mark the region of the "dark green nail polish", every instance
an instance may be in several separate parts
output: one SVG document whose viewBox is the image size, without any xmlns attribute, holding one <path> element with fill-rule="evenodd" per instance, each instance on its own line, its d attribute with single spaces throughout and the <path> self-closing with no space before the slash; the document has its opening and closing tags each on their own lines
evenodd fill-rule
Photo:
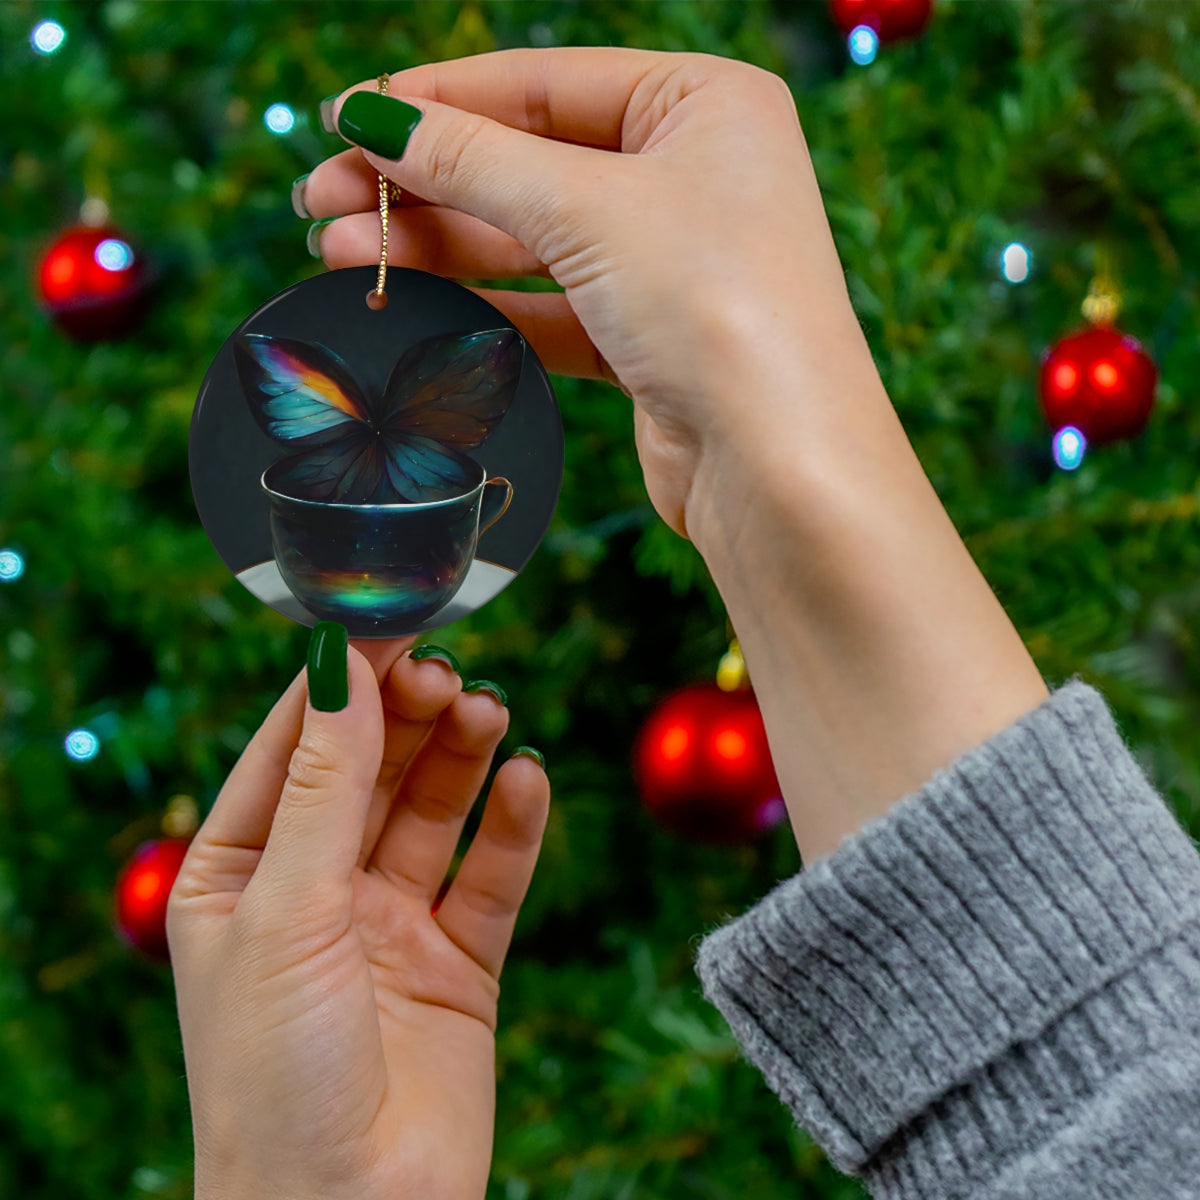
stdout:
<svg viewBox="0 0 1200 1200">
<path fill-rule="evenodd" d="M 463 687 L 463 692 L 470 693 L 485 691 L 489 693 L 502 705 L 507 706 L 508 697 L 505 691 L 496 683 L 486 680 L 477 680 L 466 683 Z"/>
<path fill-rule="evenodd" d="M 331 134 L 336 133 L 333 115 L 333 107 L 340 93 L 323 98 L 319 106 L 319 114 L 322 127 L 326 132 Z"/>
<path fill-rule="evenodd" d="M 339 623 L 322 620 L 314 627 L 308 653 L 307 676 L 310 700 L 314 709 L 327 712 L 341 711 L 348 703 L 347 629 Z"/>
<path fill-rule="evenodd" d="M 323 228 L 337 218 L 326 218 L 312 222 L 306 236 L 306 245 L 310 254 L 315 258 L 321 258 L 320 239 Z"/>
<path fill-rule="evenodd" d="M 419 109 L 402 101 L 373 92 L 357 91 L 346 98 L 337 119 L 337 129 L 342 136 L 367 150 L 389 159 L 397 160 L 402 157 L 410 137 L 423 115 Z"/>
<path fill-rule="evenodd" d="M 541 752 L 534 748 L 529 746 L 520 746 L 513 752 L 512 757 L 527 757 L 535 761 L 540 767 L 544 769 L 545 763 L 544 757 Z"/>
<path fill-rule="evenodd" d="M 427 644 L 414 648 L 410 653 L 410 658 L 416 661 L 422 661 L 428 659 L 433 659 L 444 662 L 457 674 L 461 674 L 461 668 L 457 659 L 450 650 L 431 644 Z"/>
<path fill-rule="evenodd" d="M 291 190 L 291 202 L 293 209 L 297 216 L 303 219 L 311 220 L 312 216 L 305 203 L 304 190 L 310 174 L 306 173 L 294 180 Z"/>
</svg>

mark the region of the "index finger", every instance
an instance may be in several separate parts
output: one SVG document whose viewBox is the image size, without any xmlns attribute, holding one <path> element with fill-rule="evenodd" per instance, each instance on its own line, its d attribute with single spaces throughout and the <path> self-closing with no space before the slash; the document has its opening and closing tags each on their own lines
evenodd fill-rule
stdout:
<svg viewBox="0 0 1200 1200">
<path fill-rule="evenodd" d="M 611 47 L 563 47 L 542 49 L 512 49 L 418 66 L 391 75 L 389 91 L 392 95 L 430 99 L 461 110 L 482 115 L 509 127 L 553 139 L 603 149 L 622 150 L 622 135 L 626 112 L 638 87 L 653 70 L 680 56 L 638 49 Z M 376 89 L 376 84 L 369 81 L 349 90 Z"/>
</svg>

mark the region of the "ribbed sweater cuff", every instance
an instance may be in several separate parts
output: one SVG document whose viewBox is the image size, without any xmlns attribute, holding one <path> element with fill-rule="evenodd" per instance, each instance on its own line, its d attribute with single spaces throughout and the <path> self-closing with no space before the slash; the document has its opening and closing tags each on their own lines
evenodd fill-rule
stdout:
<svg viewBox="0 0 1200 1200">
<path fill-rule="evenodd" d="M 930 779 L 925 786 L 701 943 L 696 966 L 706 994 L 727 1020 L 748 1056 L 841 1170 L 888 1176 L 883 1194 L 955 1195 L 960 1189 L 948 1176 L 906 1189 L 901 1175 L 968 1171 L 971 1156 L 1027 1142 L 1042 1113 L 1048 1128 L 1168 1021 L 1171 1001 L 1139 977 L 1139 963 L 1157 951 L 1179 978 L 1200 986 L 1196 925 L 1200 912 L 1200 856 L 1126 749 L 1102 696 L 1074 680 L 1029 714 Z"/>
</svg>

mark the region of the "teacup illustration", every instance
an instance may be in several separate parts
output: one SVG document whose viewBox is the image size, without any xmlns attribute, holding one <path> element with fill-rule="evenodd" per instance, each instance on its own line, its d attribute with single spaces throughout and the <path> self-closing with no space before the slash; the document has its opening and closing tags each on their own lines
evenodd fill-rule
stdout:
<svg viewBox="0 0 1200 1200">
<path fill-rule="evenodd" d="M 502 516 L 513 496 L 508 479 L 488 479 L 482 466 L 462 451 L 481 445 L 508 411 L 520 376 L 524 344 L 514 329 L 469 334 L 439 336 L 419 343 L 399 358 L 379 398 L 368 398 L 343 361 L 325 346 L 254 334 L 239 336 L 234 347 L 235 365 L 250 408 L 261 429 L 294 452 L 266 469 L 261 482 L 269 503 L 273 551 L 281 576 L 298 601 L 315 617 L 344 622 L 355 636 L 398 636 L 427 620 L 456 595 L 473 563 L 479 535 Z"/>
<path fill-rule="evenodd" d="M 460 589 L 473 562 L 479 535 L 502 517 L 512 499 L 512 484 L 502 476 L 486 480 L 483 468 L 478 466 L 478 483 L 462 495 L 424 502 L 381 504 L 345 504 L 301 499 L 276 491 L 271 484 L 285 461 L 266 470 L 261 482 L 270 504 L 270 527 L 275 558 L 285 583 L 304 608 L 319 619 L 339 621 L 360 635 L 399 636 L 427 620 L 448 603 Z"/>
</svg>

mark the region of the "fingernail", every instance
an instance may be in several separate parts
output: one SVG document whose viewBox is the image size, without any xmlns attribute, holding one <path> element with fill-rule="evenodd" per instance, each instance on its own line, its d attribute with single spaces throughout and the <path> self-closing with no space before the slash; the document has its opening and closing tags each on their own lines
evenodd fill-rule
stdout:
<svg viewBox="0 0 1200 1200">
<path fill-rule="evenodd" d="M 422 661 L 428 659 L 433 659 L 446 663 L 457 674 L 461 674 L 461 668 L 457 659 L 450 650 L 431 644 L 425 644 L 413 649 L 410 653 L 410 658 L 416 661 Z"/>
<path fill-rule="evenodd" d="M 293 209 L 297 216 L 303 219 L 312 220 L 312 215 L 307 208 L 304 195 L 305 186 L 309 177 L 309 172 L 294 180 L 291 190 L 291 202 Z"/>
<path fill-rule="evenodd" d="M 463 685 L 463 692 L 468 693 L 485 691 L 489 693 L 502 705 L 507 706 L 508 695 L 498 684 L 487 680 L 474 680 Z"/>
<path fill-rule="evenodd" d="M 534 748 L 529 746 L 519 746 L 513 753 L 511 757 L 526 757 L 535 761 L 539 767 L 544 769 L 545 763 L 544 757 L 541 752 Z"/>
<path fill-rule="evenodd" d="M 314 709 L 327 712 L 341 711 L 348 704 L 348 671 L 347 656 L 348 636 L 346 627 L 336 622 L 321 621 L 314 627 L 308 653 L 307 676 L 310 700 Z"/>
<path fill-rule="evenodd" d="M 358 91 L 351 94 L 343 104 L 337 120 L 337 131 L 348 140 L 385 158 L 397 160 L 403 155 L 410 137 L 423 115 L 419 109 L 402 101 L 373 92 Z"/>
<path fill-rule="evenodd" d="M 322 126 L 327 133 L 336 133 L 333 115 L 333 108 L 339 93 L 322 99 L 319 106 L 319 113 Z"/>
<path fill-rule="evenodd" d="M 306 245 L 309 252 L 314 258 L 321 258 L 320 239 L 323 228 L 337 218 L 325 218 L 313 222 L 308 229 L 306 237 Z"/>
</svg>

